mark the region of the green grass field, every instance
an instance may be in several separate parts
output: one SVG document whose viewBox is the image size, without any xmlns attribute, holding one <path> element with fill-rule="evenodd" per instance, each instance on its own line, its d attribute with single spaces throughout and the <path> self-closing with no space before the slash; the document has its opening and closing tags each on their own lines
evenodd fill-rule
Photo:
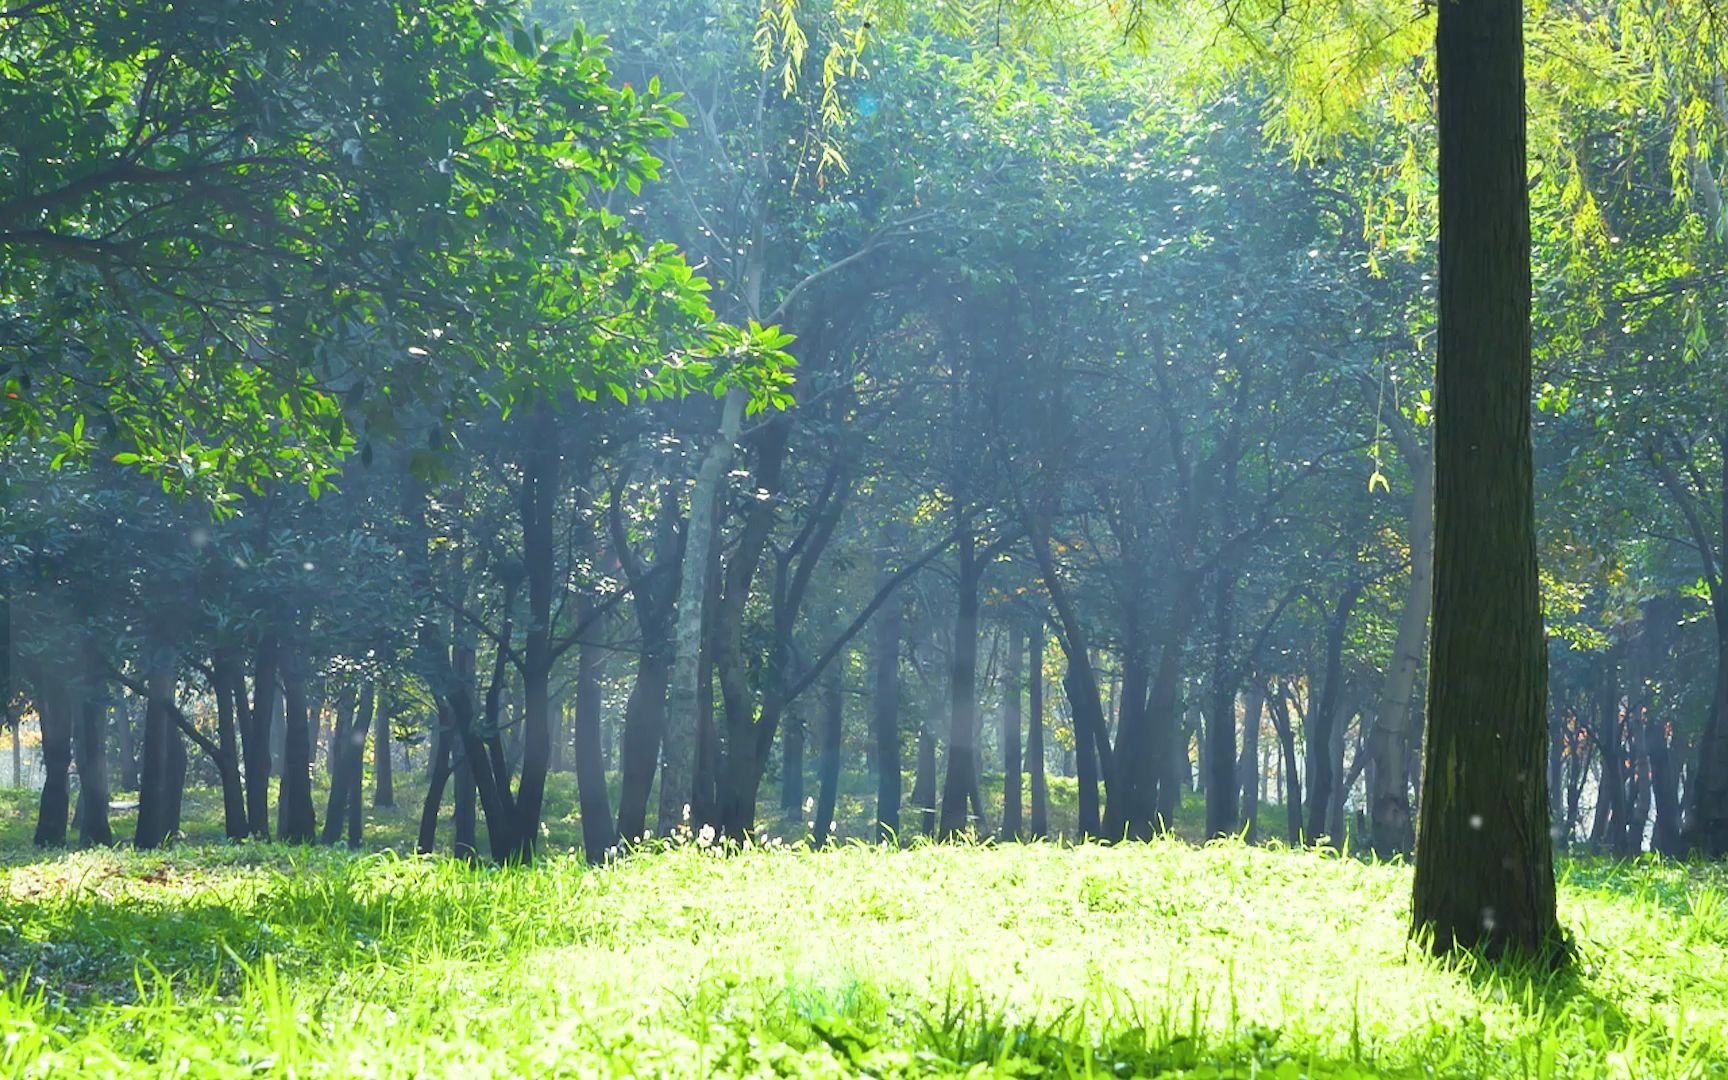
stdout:
<svg viewBox="0 0 1728 1080">
<path fill-rule="evenodd" d="M 593 870 L 562 854 L 529 869 L 480 869 L 444 858 L 191 844 L 157 856 L 110 850 L 39 856 L 7 842 L 0 930 L 0 1075 L 614 1075 L 1583 1076 L 1680 1077 L 1728 1075 L 1728 873 L 1658 861 L 1565 863 L 1561 910 L 1581 959 L 1566 975 L 1436 963 L 1404 942 L 1409 869 L 1318 853 L 1172 841 L 1114 847 L 1038 845 L 756 850 L 724 856 L 692 844 Z"/>
</svg>

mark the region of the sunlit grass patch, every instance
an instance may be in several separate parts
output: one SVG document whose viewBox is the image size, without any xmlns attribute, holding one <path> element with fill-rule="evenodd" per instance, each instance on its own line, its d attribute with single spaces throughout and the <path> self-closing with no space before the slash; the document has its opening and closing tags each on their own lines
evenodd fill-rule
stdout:
<svg viewBox="0 0 1728 1080">
<path fill-rule="evenodd" d="M 162 856 L 88 852 L 25 864 L 6 874 L 0 952 L 10 984 L 0 1006 L 3 1072 L 187 1071 L 202 1076 L 291 1064 L 299 1074 L 944 1075 L 978 1068 L 995 1075 L 1548 1076 L 1711 1076 L 1728 1069 L 1728 951 L 1721 871 L 1670 863 L 1568 864 L 1562 914 L 1579 941 L 1579 965 L 1565 975 L 1434 962 L 1405 941 L 1409 870 L 1313 852 L 1165 842 L 1122 846 L 932 846 L 718 854 L 693 844 L 594 871 L 563 855 L 529 869 L 480 869 L 454 860 L 257 847 L 185 849 Z"/>
</svg>

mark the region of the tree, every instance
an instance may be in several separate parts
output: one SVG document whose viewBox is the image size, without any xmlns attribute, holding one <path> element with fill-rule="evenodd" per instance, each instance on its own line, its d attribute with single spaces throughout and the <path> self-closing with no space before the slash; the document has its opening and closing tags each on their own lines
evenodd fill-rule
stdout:
<svg viewBox="0 0 1728 1080">
<path fill-rule="evenodd" d="M 1546 653 L 1537 573 L 1531 425 L 1530 234 L 1525 141 L 1522 8 L 1516 0 L 1458 0 L 1440 7 L 1435 48 L 1439 87 L 1439 341 L 1435 401 L 1435 583 L 1427 729 L 1412 920 L 1438 951 L 1477 947 L 1489 955 L 1549 953 L 1559 942 L 1546 787 Z"/>
</svg>

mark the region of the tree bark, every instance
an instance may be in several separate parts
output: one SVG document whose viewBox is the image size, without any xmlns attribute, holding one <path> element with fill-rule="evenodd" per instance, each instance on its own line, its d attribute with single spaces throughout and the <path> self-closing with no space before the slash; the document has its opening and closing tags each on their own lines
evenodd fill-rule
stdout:
<svg viewBox="0 0 1728 1080">
<path fill-rule="evenodd" d="M 392 715 L 395 703 L 388 691 L 380 691 L 380 697 L 375 711 L 373 737 L 374 781 L 372 803 L 373 809 L 394 807 L 394 797 Z"/>
<path fill-rule="evenodd" d="M 902 786 L 902 750 L 899 723 L 899 655 L 902 615 L 898 604 L 878 612 L 870 658 L 872 681 L 872 717 L 877 775 L 876 836 L 880 843 L 897 843 L 900 830 Z M 887 560 L 889 537 L 885 535 L 878 549 L 877 570 L 879 589 L 888 577 Z"/>
<path fill-rule="evenodd" d="M 947 760 L 938 827 L 940 836 L 945 840 L 964 834 L 968 827 L 968 804 L 976 779 L 976 677 L 978 648 L 979 568 L 976 558 L 976 543 L 967 513 L 959 510 L 959 529 L 955 626 L 949 685 L 950 722 Z"/>
<path fill-rule="evenodd" d="M 1302 818 L 1303 796 L 1294 731 L 1289 708 L 1288 688 L 1280 684 L 1274 686 L 1271 701 L 1271 714 L 1280 745 L 1282 789 L 1286 819 L 1286 842 L 1293 846 L 1300 845 L 1302 838 Z"/>
<path fill-rule="evenodd" d="M 1030 810 L 1028 832 L 1031 839 L 1044 839 L 1048 834 L 1048 786 L 1045 757 L 1043 660 L 1045 651 L 1044 626 L 1042 620 L 1034 619 L 1026 636 L 1028 651 L 1027 707 L 1028 711 L 1027 762 L 1029 773 Z"/>
<path fill-rule="evenodd" d="M 242 752 L 244 756 L 248 822 L 252 838 L 262 840 L 270 839 L 269 806 L 269 784 L 272 768 L 270 749 L 280 648 L 276 634 L 267 630 L 259 639 L 254 656 L 252 701 L 247 705 L 243 684 L 239 686 L 237 702 L 241 708 Z"/>
<path fill-rule="evenodd" d="M 1438 952 L 1477 947 L 1489 955 L 1550 953 L 1559 943 L 1545 770 L 1547 657 L 1538 586 L 1531 441 L 1530 237 L 1524 102 L 1522 6 L 1517 0 L 1453 0 L 1438 7 L 1439 342 L 1435 399 L 1435 582 L 1425 756 L 1412 922 Z"/>
<path fill-rule="evenodd" d="M 595 639 L 582 642 L 580 646 L 573 726 L 573 750 L 585 855 L 590 864 L 600 864 L 617 841 L 606 778 L 603 752 L 602 701 L 602 675 L 606 658 L 605 645 L 595 632 Z M 593 621 L 593 600 L 584 597 L 578 606 L 578 621 Z"/>
<path fill-rule="evenodd" d="M 238 842 L 248 837 L 248 811 L 241 771 L 240 748 L 242 718 L 245 714 L 245 682 L 238 653 L 232 646 L 217 646 L 212 655 L 212 688 L 218 711 L 218 753 L 216 761 L 223 791 L 225 835 L 229 840 Z"/>
<path fill-rule="evenodd" d="M 146 680 L 146 705 L 139 790 L 139 803 L 134 836 L 135 846 L 143 851 L 162 847 L 172 838 L 177 826 L 179 793 L 174 786 L 175 744 L 182 738 L 170 715 L 174 685 L 173 656 L 168 654 L 152 657 Z M 183 758 L 183 746 L 178 755 Z"/>
<path fill-rule="evenodd" d="M 1350 617 L 1365 585 L 1360 582 L 1351 582 L 1343 591 L 1326 625 L 1324 643 L 1325 671 L 1319 702 L 1310 710 L 1305 735 L 1308 758 L 1307 779 L 1307 815 L 1306 840 L 1317 844 L 1324 836 L 1334 848 L 1342 844 L 1344 838 L 1331 830 L 1333 803 L 1338 793 L 1338 774 L 1341 769 L 1344 679 L 1342 658 L 1345 635 Z"/>
<path fill-rule="evenodd" d="M 1253 675 L 1247 680 L 1244 701 L 1243 738 L 1237 779 L 1244 836 L 1252 842 L 1257 836 L 1261 781 L 1261 751 L 1260 738 L 1267 696 L 1265 676 Z"/>
<path fill-rule="evenodd" d="M 1382 859 L 1414 850 L 1414 831 L 1407 763 L 1413 742 L 1413 700 L 1426 642 L 1433 591 L 1433 452 L 1420 452 L 1420 460 L 1411 463 L 1413 482 L 1409 543 L 1411 571 L 1392 654 L 1381 689 L 1377 711 L 1368 746 L 1371 762 L 1369 799 L 1371 842 L 1374 853 Z"/>
<path fill-rule="evenodd" d="M 817 847 L 827 846 L 833 841 L 843 738 L 844 698 L 842 680 L 844 667 L 836 665 L 830 669 L 822 697 L 822 719 L 818 761 L 818 794 L 816 812 L 813 824 L 813 844 Z"/>
<path fill-rule="evenodd" d="M 74 751 L 79 777 L 79 827 L 80 843 L 86 846 L 112 844 L 113 836 L 109 816 L 109 799 L 107 761 L 107 735 L 109 703 L 97 676 L 95 664 L 87 661 L 78 709 L 78 726 L 74 736 Z"/>
<path fill-rule="evenodd" d="M 73 757 L 74 704 L 71 695 L 62 683 L 56 681 L 49 689 L 37 691 L 36 711 L 39 723 L 41 755 L 44 769 L 44 783 L 39 795 L 38 816 L 33 842 L 39 847 L 64 847 L 67 841 L 70 794 L 69 771 Z"/>
<path fill-rule="evenodd" d="M 1011 623 L 1009 628 L 1007 656 L 1004 668 L 1002 727 L 1000 739 L 1003 756 L 1003 806 L 1000 836 L 1004 841 L 1025 839 L 1023 807 L 1023 769 L 1021 745 L 1022 715 L 1022 666 L 1024 647 L 1019 623 Z"/>
<path fill-rule="evenodd" d="M 283 741 L 283 765 L 278 790 L 278 839 L 285 843 L 311 843 L 316 837 L 316 820 L 311 791 L 311 752 L 306 660 L 300 648 L 292 648 L 282 667 L 284 710 Z"/>
<path fill-rule="evenodd" d="M 684 811 L 694 794 L 698 710 L 702 692 L 700 656 L 703 636 L 705 599 L 711 553 L 719 515 L 720 500 L 740 427 L 747 394 L 741 388 L 727 391 L 717 436 L 703 458 L 692 490 L 689 523 L 677 600 L 672 669 L 667 702 L 663 761 L 658 814 L 658 832 L 668 836 L 683 820 Z"/>
</svg>

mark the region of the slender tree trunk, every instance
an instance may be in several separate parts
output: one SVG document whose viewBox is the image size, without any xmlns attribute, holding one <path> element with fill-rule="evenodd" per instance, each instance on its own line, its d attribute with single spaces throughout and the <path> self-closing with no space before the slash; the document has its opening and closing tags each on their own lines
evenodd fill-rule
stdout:
<svg viewBox="0 0 1728 1080">
<path fill-rule="evenodd" d="M 920 834 L 927 837 L 935 836 L 938 820 L 936 801 L 936 736 L 929 723 L 921 723 L 912 797 L 914 809 L 918 816 Z"/>
<path fill-rule="evenodd" d="M 311 764 L 306 661 L 300 648 L 290 649 L 282 670 L 284 699 L 283 764 L 278 790 L 278 838 L 284 843 L 311 843 L 316 837 L 316 821 L 311 792 Z"/>
<path fill-rule="evenodd" d="M 1407 763 L 1413 743 L 1413 698 L 1425 648 L 1433 591 L 1433 483 L 1434 455 L 1430 449 L 1411 465 L 1413 484 L 1410 532 L 1411 572 L 1391 657 L 1382 687 L 1373 730 L 1368 743 L 1372 764 L 1369 800 L 1372 850 L 1382 859 L 1414 850 L 1414 831 Z"/>
<path fill-rule="evenodd" d="M 833 840 L 843 739 L 844 702 L 842 681 L 843 665 L 837 664 L 830 667 L 822 697 L 822 714 L 821 737 L 818 760 L 818 797 L 813 829 L 815 847 L 827 846 Z"/>
<path fill-rule="evenodd" d="M 1045 756 L 1043 659 L 1044 655 L 1044 626 L 1042 620 L 1033 620 L 1027 635 L 1028 651 L 1028 674 L 1027 687 L 1028 709 L 1027 763 L 1029 770 L 1030 815 L 1028 833 L 1033 840 L 1048 837 L 1048 787 Z"/>
<path fill-rule="evenodd" d="M 1325 836 L 1333 847 L 1340 845 L 1344 837 L 1332 833 L 1330 820 L 1332 804 L 1338 792 L 1338 774 L 1341 769 L 1343 710 L 1343 646 L 1349 619 L 1364 586 L 1360 583 L 1352 583 L 1346 587 L 1326 625 L 1324 645 L 1325 668 L 1323 684 L 1318 702 L 1310 711 L 1305 732 L 1308 761 L 1307 776 L 1307 816 L 1306 839 L 1313 844 Z"/>
<path fill-rule="evenodd" d="M 66 845 L 70 804 L 69 770 L 73 759 L 74 709 L 72 697 L 61 684 L 57 683 L 46 691 L 38 693 L 37 709 L 44 774 L 44 783 L 40 793 L 37 823 L 34 840 L 37 847 L 61 847 Z"/>
<path fill-rule="evenodd" d="M 268 630 L 260 637 L 254 657 L 252 701 L 247 707 L 243 685 L 239 687 L 239 703 L 243 708 L 241 720 L 248 822 L 252 837 L 261 840 L 270 839 L 269 808 L 269 783 L 272 767 L 270 748 L 280 651 L 277 636 Z"/>
<path fill-rule="evenodd" d="M 374 809 L 394 807 L 393 744 L 391 725 L 394 701 L 388 691 L 381 691 L 381 696 L 375 711 L 373 737 L 374 781 L 372 804 Z"/>
<path fill-rule="evenodd" d="M 805 795 L 804 776 L 805 760 L 805 723 L 800 710 L 793 709 L 786 712 L 782 718 L 781 809 L 787 813 L 796 815 L 801 813 Z"/>
<path fill-rule="evenodd" d="M 666 719 L 667 697 L 670 674 L 669 642 L 645 641 L 638 662 L 636 678 L 626 705 L 620 772 L 620 794 L 617 831 L 621 842 L 636 843 L 647 837 L 647 809 L 658 761 Z"/>
<path fill-rule="evenodd" d="M 74 750 L 79 778 L 79 821 L 80 843 L 86 846 L 112 844 L 113 835 L 110 823 L 107 758 L 108 699 L 96 677 L 97 667 L 91 657 L 86 665 L 74 742 Z"/>
<path fill-rule="evenodd" d="M 245 687 L 238 654 L 231 646 L 218 646 L 212 656 L 212 686 L 218 710 L 218 766 L 223 792 L 225 835 L 229 840 L 238 842 L 247 838 L 248 830 L 246 797 L 241 774 L 240 747 L 240 719 L 245 709 Z"/>
<path fill-rule="evenodd" d="M 115 725 L 117 759 L 119 768 L 118 790 L 127 791 L 135 789 L 135 749 L 134 728 L 130 703 L 122 694 L 116 702 Z"/>
<path fill-rule="evenodd" d="M 740 388 L 726 392 L 718 434 L 700 465 L 691 497 L 689 524 L 677 603 L 672 670 L 666 712 L 665 748 L 658 812 L 658 831 L 666 836 L 682 822 L 684 810 L 694 795 L 698 715 L 701 696 L 708 688 L 702 683 L 700 657 L 704 624 L 704 604 L 721 496 L 739 432 L 747 393 Z"/>
<path fill-rule="evenodd" d="M 1004 768 L 1002 825 L 1000 835 L 1003 840 L 1024 840 L 1021 735 L 1022 721 L 1021 708 L 1023 643 L 1019 623 L 1012 623 L 1009 628 L 1007 657 L 1004 666 L 1004 698 L 1002 716 L 1001 744 Z"/>
<path fill-rule="evenodd" d="M 1214 591 L 1215 626 L 1211 705 L 1206 716 L 1204 730 L 1206 793 L 1206 830 L 1208 836 L 1217 837 L 1235 834 L 1239 826 L 1236 700 L 1240 678 L 1232 654 L 1235 643 L 1235 602 L 1236 572 L 1232 562 L 1218 568 Z"/>
<path fill-rule="evenodd" d="M 1303 795 L 1295 739 L 1294 726 L 1291 720 L 1287 687 L 1275 686 L 1271 698 L 1273 724 L 1280 744 L 1281 759 L 1282 795 L 1286 816 L 1286 842 L 1293 846 L 1302 842 L 1302 817 Z"/>
<path fill-rule="evenodd" d="M 1530 240 L 1525 135 L 1522 6 L 1517 0 L 1454 0 L 1438 7 L 1439 342 L 1435 400 L 1435 583 L 1425 757 L 1412 927 L 1431 936 L 1436 952 L 1476 946 L 1489 955 L 1547 952 L 1559 941 L 1544 765 L 1547 658 L 1538 586 L 1530 425 Z"/>
<path fill-rule="evenodd" d="M 603 752 L 602 703 L 602 675 L 606 656 L 604 641 L 584 641 L 580 647 L 574 723 L 574 760 L 583 833 L 585 858 L 592 864 L 602 863 L 617 841 L 606 778 Z M 591 601 L 585 599 L 579 606 L 579 620 L 592 614 Z"/>
<path fill-rule="evenodd" d="M 976 680 L 978 645 L 979 568 L 975 560 L 976 548 L 969 516 L 962 510 L 958 523 L 957 609 L 950 674 L 950 721 L 947 763 L 938 827 L 941 838 L 948 839 L 963 834 L 968 828 L 968 801 L 976 780 Z"/>
<path fill-rule="evenodd" d="M 528 598 L 528 614 L 522 667 L 523 691 L 521 767 L 515 798 L 509 859 L 526 863 L 532 860 L 539 837 L 545 784 L 551 758 L 550 678 L 553 659 L 551 637 L 552 606 L 557 585 L 553 517 L 561 464 L 557 427 L 549 405 L 539 405 L 525 429 L 529 440 L 520 457 L 523 473 L 518 507 L 523 539 L 522 547 Z M 500 776 L 497 783 L 507 790 L 509 780 Z M 488 819 L 489 833 L 496 826 Z"/>
<path fill-rule="evenodd" d="M 174 787 L 176 747 L 182 737 L 170 714 L 174 684 L 174 661 L 171 653 L 153 656 L 146 680 L 146 705 L 139 790 L 139 804 L 134 837 L 135 846 L 143 851 L 162 847 L 172 838 L 177 826 L 179 793 Z M 183 760 L 183 746 L 177 755 Z"/>
<path fill-rule="evenodd" d="M 471 862 L 477 861 L 479 856 L 477 833 L 477 788 L 475 778 L 475 760 L 468 740 L 458 740 L 453 750 L 454 760 L 453 854 L 456 858 Z"/>
<path fill-rule="evenodd" d="M 878 842 L 896 843 L 900 829 L 902 782 L 902 751 L 899 721 L 899 654 L 902 618 L 901 605 L 895 604 L 887 607 L 876 616 L 875 634 L 870 658 L 873 682 L 872 717 L 877 775 L 876 832 Z M 878 550 L 878 586 L 887 579 L 886 550 Z"/>
<path fill-rule="evenodd" d="M 363 689 L 347 688 L 337 696 L 328 751 L 330 783 L 324 824 L 320 836 L 320 843 L 331 845 L 341 839 L 349 825 L 349 808 L 356 800 L 363 781 L 364 739 L 371 725 L 375 702 L 375 688 L 368 683 Z"/>
<path fill-rule="evenodd" d="M 422 805 L 416 851 L 427 856 L 436 850 L 436 837 L 444 790 L 452 775 L 454 746 L 454 735 L 445 709 L 440 703 L 438 725 L 428 763 L 428 789 Z"/>
<path fill-rule="evenodd" d="M 1266 677 L 1252 674 L 1248 680 L 1244 700 L 1243 738 L 1237 782 L 1239 788 L 1244 837 L 1252 842 L 1257 836 L 1261 781 L 1261 751 L 1260 738 L 1266 703 Z"/>
</svg>

